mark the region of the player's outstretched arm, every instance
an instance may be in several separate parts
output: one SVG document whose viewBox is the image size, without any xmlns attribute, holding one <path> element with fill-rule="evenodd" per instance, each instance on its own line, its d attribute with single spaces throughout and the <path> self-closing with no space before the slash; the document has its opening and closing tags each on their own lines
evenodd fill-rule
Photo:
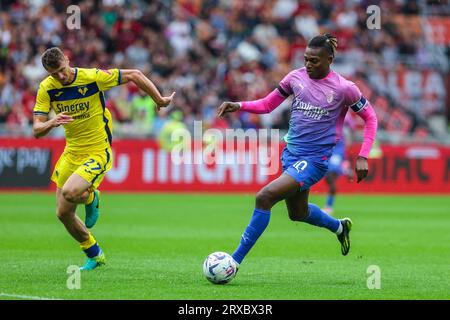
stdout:
<svg viewBox="0 0 450 320">
<path fill-rule="evenodd" d="M 223 117 L 227 113 L 234 112 L 238 110 L 244 111 L 257 114 L 262 114 L 269 113 L 279 106 L 287 97 L 282 94 L 278 88 L 269 93 L 266 97 L 261 99 L 252 101 L 236 102 L 224 102 L 219 108 L 217 112 L 219 117 Z"/>
<path fill-rule="evenodd" d="M 52 129 L 61 125 L 67 124 L 75 120 L 70 116 L 63 112 L 57 115 L 56 117 L 49 120 L 47 115 L 34 115 L 33 124 L 33 135 L 36 139 L 44 136 L 48 134 Z"/>
<path fill-rule="evenodd" d="M 134 69 L 121 69 L 122 84 L 130 81 L 134 83 L 142 90 L 148 94 L 154 100 L 157 105 L 158 112 L 162 107 L 167 107 L 171 102 L 175 94 L 175 91 L 169 96 L 166 97 L 161 95 L 159 91 L 152 81 L 145 76 L 140 70 Z"/>
</svg>

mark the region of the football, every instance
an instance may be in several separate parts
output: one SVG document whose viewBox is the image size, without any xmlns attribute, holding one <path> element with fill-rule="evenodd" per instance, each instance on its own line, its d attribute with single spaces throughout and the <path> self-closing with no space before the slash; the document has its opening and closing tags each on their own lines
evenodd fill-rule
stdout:
<svg viewBox="0 0 450 320">
<path fill-rule="evenodd" d="M 204 275 L 211 283 L 218 284 L 225 284 L 231 281 L 235 277 L 238 267 L 236 263 L 232 257 L 228 253 L 222 252 L 214 252 L 207 256 L 204 262 L 203 267 L 203 271 Z"/>
</svg>

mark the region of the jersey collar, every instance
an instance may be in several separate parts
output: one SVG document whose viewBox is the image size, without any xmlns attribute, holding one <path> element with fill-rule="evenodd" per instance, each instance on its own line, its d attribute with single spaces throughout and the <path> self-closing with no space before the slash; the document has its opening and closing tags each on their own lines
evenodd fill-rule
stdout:
<svg viewBox="0 0 450 320">
<path fill-rule="evenodd" d="M 77 75 L 78 68 L 75 67 L 75 74 L 73 80 L 68 84 L 66 86 L 73 84 L 75 82 Z"/>
</svg>

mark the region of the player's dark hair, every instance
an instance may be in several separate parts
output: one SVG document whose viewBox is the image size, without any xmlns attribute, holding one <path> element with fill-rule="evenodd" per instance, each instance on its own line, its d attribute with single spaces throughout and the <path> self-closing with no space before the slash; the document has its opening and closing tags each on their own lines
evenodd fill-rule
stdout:
<svg viewBox="0 0 450 320">
<path fill-rule="evenodd" d="M 334 58 L 337 48 L 337 39 L 336 37 L 328 33 L 323 35 L 317 36 L 311 39 L 308 44 L 308 47 L 315 48 L 325 48 L 333 58 Z"/>
<path fill-rule="evenodd" d="M 54 69 L 59 67 L 60 63 L 64 58 L 64 54 L 62 50 L 57 47 L 53 47 L 48 49 L 42 54 L 41 60 L 44 67 L 44 68 L 49 69 Z"/>
</svg>

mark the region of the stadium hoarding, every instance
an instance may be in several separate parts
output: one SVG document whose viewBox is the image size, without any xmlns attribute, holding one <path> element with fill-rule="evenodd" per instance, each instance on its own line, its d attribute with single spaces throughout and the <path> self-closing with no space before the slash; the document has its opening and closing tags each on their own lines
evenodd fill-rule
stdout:
<svg viewBox="0 0 450 320">
<path fill-rule="evenodd" d="M 5 146 L 0 143 L 0 188 L 50 188 L 50 182 L 49 182 L 51 171 L 52 149 L 47 147 L 39 147 L 18 145 L 12 146 Z"/>
<path fill-rule="evenodd" d="M 221 164 L 194 161 L 183 163 L 176 163 L 171 157 L 171 153 L 159 147 L 157 142 L 150 140 L 120 140 L 116 139 L 113 144 L 114 164 L 101 185 L 101 190 L 134 192 L 256 192 L 280 173 L 281 168 L 274 174 L 266 175 L 268 163 L 261 164 L 254 161 L 234 162 L 229 160 Z M 401 146 L 381 146 L 382 154 L 378 158 L 369 160 L 370 171 L 367 179 L 358 184 L 343 177 L 338 182 L 339 193 L 431 193 L 443 194 L 450 193 L 450 147 L 435 145 L 403 145 Z M 0 186 L 2 190 L 35 188 L 54 189 L 54 184 L 49 182 L 50 173 L 64 148 L 65 140 L 53 139 L 0 139 L 0 150 L 19 150 L 26 150 L 28 160 L 22 160 L 22 165 L 18 166 L 18 158 L 13 158 L 15 166 L 13 175 L 0 175 Z M 359 151 L 359 144 L 348 148 L 348 156 L 352 164 Z M 313 187 L 312 192 L 327 192 L 326 182 L 322 181 Z M 4 170 L 11 170 L 9 158 L 3 155 L 0 160 Z M 231 150 L 226 159 L 238 159 L 237 150 Z M 244 158 L 251 154 L 247 144 L 247 152 Z M 272 156 L 271 161 L 280 161 Z M 45 162 L 46 156 L 50 161 Z M 262 146 L 258 146 L 259 152 Z"/>
</svg>

